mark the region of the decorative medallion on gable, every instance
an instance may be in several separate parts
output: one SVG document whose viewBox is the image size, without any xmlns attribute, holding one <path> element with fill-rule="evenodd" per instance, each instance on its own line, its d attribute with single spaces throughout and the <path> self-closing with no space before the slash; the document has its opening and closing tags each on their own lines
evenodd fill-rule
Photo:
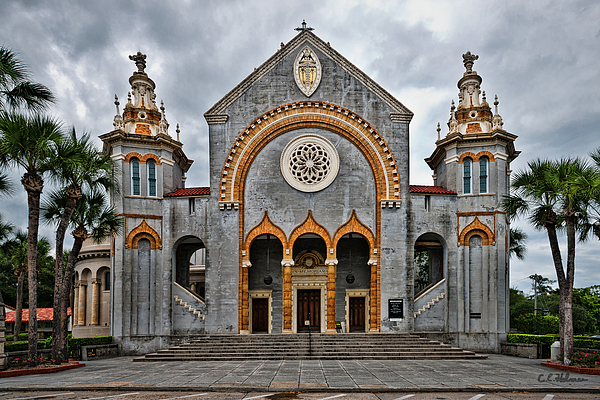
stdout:
<svg viewBox="0 0 600 400">
<path fill-rule="evenodd" d="M 294 63 L 294 75 L 295 81 L 300 90 L 309 98 L 316 90 L 321 80 L 321 72 L 322 74 L 321 64 L 315 52 L 307 46 L 299 52 Z"/>
</svg>

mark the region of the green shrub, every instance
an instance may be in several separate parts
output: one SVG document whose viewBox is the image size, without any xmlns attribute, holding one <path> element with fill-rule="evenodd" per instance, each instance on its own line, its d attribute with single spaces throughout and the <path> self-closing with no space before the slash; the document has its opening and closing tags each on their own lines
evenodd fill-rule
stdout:
<svg viewBox="0 0 600 400">
<path fill-rule="evenodd" d="M 18 341 L 24 341 L 28 340 L 28 333 L 20 333 L 18 336 Z M 8 341 L 13 341 L 14 337 L 14 335 L 10 334 L 12 335 L 5 335 L 5 340 Z"/>
<path fill-rule="evenodd" d="M 112 336 L 100 336 L 90 337 L 74 338 L 70 336 L 68 340 L 69 344 L 69 356 L 74 357 L 79 354 L 79 349 L 83 346 L 112 344 Z"/>
<path fill-rule="evenodd" d="M 5 352 L 24 351 L 28 351 L 28 341 L 20 341 L 16 342 L 5 342 Z M 37 349 L 50 349 L 52 344 L 51 341 L 52 341 L 51 337 L 44 340 L 38 340 Z"/>
<path fill-rule="evenodd" d="M 553 334 L 558 334 L 559 330 L 559 317 L 552 315 L 545 315 L 525 314 L 515 318 L 514 328 L 523 333 L 540 335 Z"/>
</svg>

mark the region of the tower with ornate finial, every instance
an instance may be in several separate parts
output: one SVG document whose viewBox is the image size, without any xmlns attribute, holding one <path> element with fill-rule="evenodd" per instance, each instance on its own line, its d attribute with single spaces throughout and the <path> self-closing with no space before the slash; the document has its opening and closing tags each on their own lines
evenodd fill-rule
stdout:
<svg viewBox="0 0 600 400">
<path fill-rule="evenodd" d="M 434 152 L 426 161 L 433 171 L 434 184 L 457 193 L 458 239 L 458 268 L 464 272 L 464 281 L 458 283 L 456 290 L 460 309 L 455 328 L 467 343 L 467 337 L 484 336 L 492 343 L 490 334 L 504 334 L 508 332 L 509 248 L 509 224 L 501 208 L 502 197 L 509 193 L 510 163 L 521 153 L 515 150 L 514 143 L 517 136 L 504 130 L 502 119 L 498 113 L 498 103 L 496 95 L 494 114 L 487 102 L 485 92 L 481 92 L 482 79 L 473 68 L 475 62 L 480 57 L 468 51 L 462 56 L 466 71 L 458 82 L 459 100 L 457 108 L 452 100 L 447 134 L 437 140 Z"/>
</svg>

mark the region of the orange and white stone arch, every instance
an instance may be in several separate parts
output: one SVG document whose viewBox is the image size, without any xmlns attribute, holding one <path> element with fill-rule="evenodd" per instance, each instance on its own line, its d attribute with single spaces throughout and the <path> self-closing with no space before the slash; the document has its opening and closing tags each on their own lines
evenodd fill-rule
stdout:
<svg viewBox="0 0 600 400">
<path fill-rule="evenodd" d="M 476 235 L 481 236 L 482 240 L 482 245 L 489 245 L 495 243 L 495 234 L 488 226 L 481 222 L 476 215 L 473 221 L 463 228 L 459 236 L 459 244 L 462 246 L 469 246 L 469 240 L 472 236 Z"/>
</svg>

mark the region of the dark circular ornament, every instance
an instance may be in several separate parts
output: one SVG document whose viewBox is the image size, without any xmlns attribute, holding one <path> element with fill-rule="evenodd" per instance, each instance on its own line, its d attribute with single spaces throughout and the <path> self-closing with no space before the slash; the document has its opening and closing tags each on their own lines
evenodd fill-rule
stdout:
<svg viewBox="0 0 600 400">
<path fill-rule="evenodd" d="M 271 275 L 266 275 L 264 278 L 264 283 L 267 285 L 271 285 L 273 281 L 273 277 L 272 279 Z"/>
<path fill-rule="evenodd" d="M 351 273 L 349 273 L 346 277 L 346 281 L 349 285 L 350 284 L 354 283 L 355 279 L 354 275 Z"/>
</svg>

